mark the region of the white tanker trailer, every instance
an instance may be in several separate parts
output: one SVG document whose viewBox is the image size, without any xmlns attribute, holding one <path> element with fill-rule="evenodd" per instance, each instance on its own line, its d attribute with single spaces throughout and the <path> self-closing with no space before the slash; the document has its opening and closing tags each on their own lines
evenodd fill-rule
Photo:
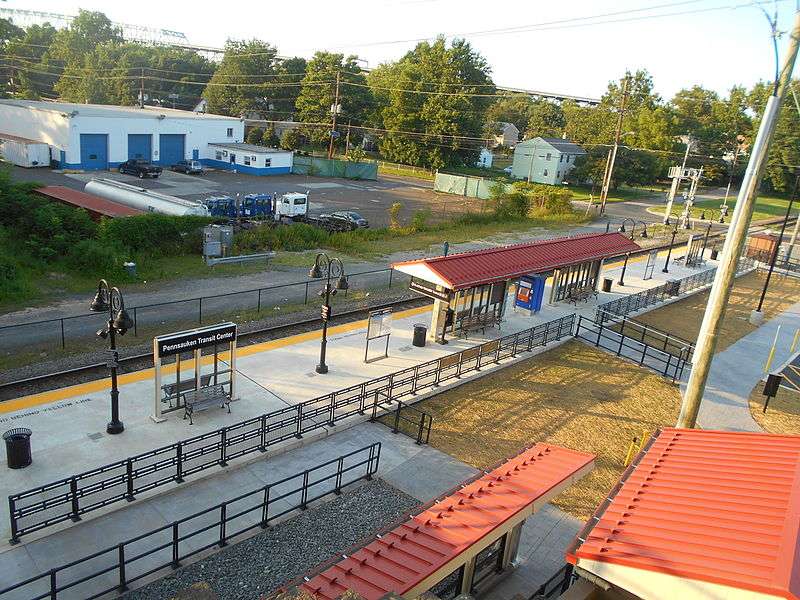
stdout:
<svg viewBox="0 0 800 600">
<path fill-rule="evenodd" d="M 106 178 L 97 178 L 88 182 L 85 187 L 85 192 L 93 194 L 142 211 L 175 216 L 210 216 L 207 206 L 201 203 L 168 195 Z"/>
</svg>

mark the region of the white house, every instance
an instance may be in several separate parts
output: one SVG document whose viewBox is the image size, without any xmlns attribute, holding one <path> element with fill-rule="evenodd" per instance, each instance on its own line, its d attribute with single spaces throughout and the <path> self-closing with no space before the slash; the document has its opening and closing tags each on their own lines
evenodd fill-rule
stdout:
<svg viewBox="0 0 800 600">
<path fill-rule="evenodd" d="M 480 152 L 479 157 L 475 165 L 480 168 L 491 168 L 493 161 L 493 153 L 489 149 L 485 148 L 481 148 Z"/>
<path fill-rule="evenodd" d="M 581 147 L 565 139 L 538 137 L 521 142 L 515 147 L 511 174 L 513 178 L 523 180 L 554 185 L 560 185 L 567 179 L 569 172 L 574 168 L 576 159 L 586 153 Z"/>
<path fill-rule="evenodd" d="M 103 170 L 115 167 L 129 158 L 142 158 L 164 167 L 185 159 L 199 159 L 204 162 L 213 160 L 209 143 L 241 143 L 244 138 L 244 123 L 238 118 L 158 107 L 131 107 L 22 100 L 0 100 L 0 135 L 8 134 L 49 144 L 52 161 L 62 169 Z"/>
<path fill-rule="evenodd" d="M 290 173 L 293 165 L 293 152 L 244 143 L 209 143 L 210 158 L 203 160 L 203 163 L 215 168 L 234 170 L 238 172 L 259 175 Z"/>
<path fill-rule="evenodd" d="M 498 146 L 502 145 L 511 148 L 515 147 L 518 142 L 520 131 L 513 123 L 503 122 L 495 123 L 499 132 L 495 137 L 495 144 Z"/>
</svg>

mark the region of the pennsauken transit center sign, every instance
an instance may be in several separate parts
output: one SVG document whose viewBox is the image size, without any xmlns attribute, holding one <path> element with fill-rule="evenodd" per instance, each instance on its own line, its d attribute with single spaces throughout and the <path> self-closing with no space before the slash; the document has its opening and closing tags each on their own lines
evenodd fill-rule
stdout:
<svg viewBox="0 0 800 600">
<path fill-rule="evenodd" d="M 195 350 L 214 345 L 235 342 L 237 335 L 237 325 L 229 322 L 212 326 L 185 331 L 156 338 L 158 355 L 162 357 Z"/>
</svg>

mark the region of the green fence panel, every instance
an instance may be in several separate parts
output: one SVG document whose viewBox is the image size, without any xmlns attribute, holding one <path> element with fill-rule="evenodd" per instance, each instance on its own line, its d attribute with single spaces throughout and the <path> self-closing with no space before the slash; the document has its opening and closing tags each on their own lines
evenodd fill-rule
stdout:
<svg viewBox="0 0 800 600">
<path fill-rule="evenodd" d="M 292 172 L 296 174 L 305 175 L 354 179 L 377 180 L 378 165 L 374 162 L 357 162 L 334 159 L 330 160 L 325 158 L 295 155 L 293 165 Z"/>
<path fill-rule="evenodd" d="M 482 199 L 489 199 L 491 196 L 491 189 L 498 183 L 493 180 L 484 178 L 464 176 L 438 172 L 435 177 L 434 186 L 434 191 Z M 510 184 L 504 184 L 507 192 L 512 189 Z"/>
</svg>

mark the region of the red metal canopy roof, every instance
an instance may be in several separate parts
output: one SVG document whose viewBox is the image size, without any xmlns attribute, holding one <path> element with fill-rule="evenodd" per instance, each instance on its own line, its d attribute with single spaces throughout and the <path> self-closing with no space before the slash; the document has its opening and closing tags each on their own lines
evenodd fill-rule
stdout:
<svg viewBox="0 0 800 600">
<path fill-rule="evenodd" d="M 350 588 L 368 600 L 377 600 L 390 592 L 403 595 L 518 513 L 532 507 L 533 503 L 544 498 L 559 485 L 593 468 L 594 455 L 543 443 L 539 443 L 448 497 L 309 580 L 300 587 L 320 600 L 334 600 Z"/>
<path fill-rule="evenodd" d="M 602 563 L 610 569 L 618 565 L 792 599 L 800 598 L 800 437 L 756 433 L 666 429 L 659 432 L 649 448 L 607 505 L 599 509 L 567 553 L 567 561 L 591 569 L 584 560 Z M 695 583 L 698 598 L 705 597 L 700 586 Z"/>
<path fill-rule="evenodd" d="M 46 186 L 35 190 L 39 193 L 61 202 L 73 205 L 85 209 L 94 215 L 113 217 L 131 216 L 143 214 L 143 211 L 80 191 L 62 186 Z"/>
<path fill-rule="evenodd" d="M 430 258 L 394 263 L 393 268 L 424 278 L 424 269 L 430 270 L 432 276 L 431 280 L 441 280 L 449 289 L 458 290 L 483 284 L 512 279 L 526 274 L 546 272 L 556 268 L 612 257 L 640 250 L 639 246 L 621 233 L 611 233 L 589 234 L 551 239 Z M 422 266 L 422 270 L 414 266 Z"/>
</svg>

